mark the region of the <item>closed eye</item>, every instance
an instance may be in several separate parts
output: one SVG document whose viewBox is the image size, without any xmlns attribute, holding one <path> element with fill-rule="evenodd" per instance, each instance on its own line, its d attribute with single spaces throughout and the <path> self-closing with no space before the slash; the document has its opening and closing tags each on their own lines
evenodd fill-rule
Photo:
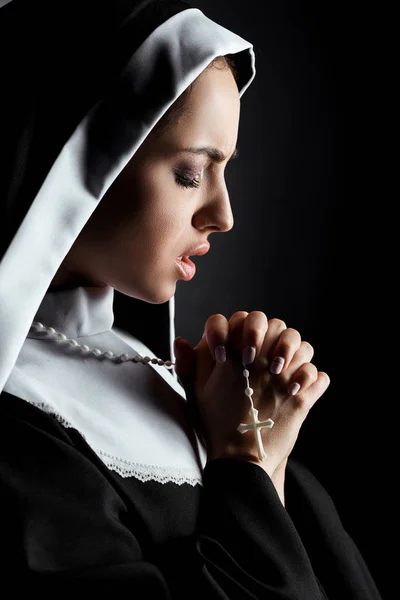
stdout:
<svg viewBox="0 0 400 600">
<path fill-rule="evenodd" d="M 203 170 L 194 178 L 188 177 L 178 170 L 175 170 L 175 180 L 177 184 L 183 187 L 188 188 L 199 188 L 203 174 Z"/>
<path fill-rule="evenodd" d="M 198 188 L 200 184 L 196 179 L 192 179 L 186 178 L 186 177 L 179 174 L 176 174 L 175 179 L 177 184 L 186 188 Z"/>
</svg>

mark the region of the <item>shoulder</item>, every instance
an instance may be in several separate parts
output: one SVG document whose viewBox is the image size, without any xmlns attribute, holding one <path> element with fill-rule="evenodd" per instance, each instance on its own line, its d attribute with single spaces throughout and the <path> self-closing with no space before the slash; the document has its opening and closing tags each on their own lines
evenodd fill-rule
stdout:
<svg viewBox="0 0 400 600">
<path fill-rule="evenodd" d="M 3 439 L 19 433 L 35 433 L 43 432 L 59 438 L 68 443 L 72 443 L 71 437 L 66 430 L 51 412 L 47 412 L 23 399 L 3 390 L 0 394 L 0 427 Z"/>
</svg>

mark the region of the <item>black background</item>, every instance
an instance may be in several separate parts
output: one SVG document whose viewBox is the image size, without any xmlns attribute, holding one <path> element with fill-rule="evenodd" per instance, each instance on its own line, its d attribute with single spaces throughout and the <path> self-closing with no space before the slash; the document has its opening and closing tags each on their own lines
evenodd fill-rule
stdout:
<svg viewBox="0 0 400 600">
<path fill-rule="evenodd" d="M 207 256 L 195 258 L 198 273 L 191 283 L 178 281 L 176 296 L 176 333 L 197 344 L 209 315 L 222 312 L 228 319 L 236 310 L 263 310 L 269 318 L 280 317 L 315 347 L 314 364 L 329 374 L 332 383 L 307 416 L 292 454 L 312 471 L 331 495 L 345 527 L 359 548 L 384 598 L 397 598 L 396 569 L 387 568 L 389 542 L 398 542 L 394 521 L 397 511 L 395 488 L 397 469 L 388 467 L 396 453 L 397 431 L 391 433 L 390 424 L 397 425 L 397 337 L 395 329 L 397 306 L 397 266 L 389 267 L 398 244 L 398 219 L 388 213 L 388 205 L 397 201 L 397 135 L 393 131 L 398 107 L 392 99 L 399 66 L 391 64 L 399 20 L 384 6 L 311 0 L 187 0 L 189 4 L 255 45 L 257 76 L 243 96 L 238 144 L 241 156 L 227 167 L 226 177 L 236 224 L 228 234 L 210 236 L 211 250 Z M 152 348 L 159 357 L 167 356 L 166 349 Z M 132 332 L 146 343 L 145 333 Z M 115 322 L 117 326 L 130 330 L 127 324 Z M 156 321 L 142 326 L 158 328 Z"/>
<path fill-rule="evenodd" d="M 376 305 L 369 306 L 377 281 L 363 275 L 368 266 L 367 251 L 376 240 L 377 228 L 363 248 L 362 243 L 370 200 L 375 204 L 372 173 L 362 161 L 378 118 L 378 110 L 372 99 L 376 94 L 373 56 L 377 39 L 373 26 L 364 27 L 365 11 L 350 16 L 350 5 L 305 0 L 272 2 L 259 0 L 191 0 L 190 4 L 255 45 L 257 76 L 243 96 L 238 143 L 240 157 L 225 169 L 235 223 L 230 233 L 210 236 L 211 249 L 207 256 L 194 258 L 198 271 L 191 283 L 178 281 L 176 296 L 176 333 L 197 344 L 209 315 L 222 312 L 228 319 L 236 310 L 262 310 L 269 318 L 280 317 L 313 345 L 315 352 L 312 362 L 332 378 L 329 388 L 309 413 L 292 454 L 312 471 L 331 495 L 344 525 L 357 544 L 382 594 L 390 589 L 385 566 L 385 543 L 392 512 L 392 498 L 383 466 L 386 461 L 385 419 L 377 409 L 379 372 L 374 366 L 381 319 Z"/>
</svg>

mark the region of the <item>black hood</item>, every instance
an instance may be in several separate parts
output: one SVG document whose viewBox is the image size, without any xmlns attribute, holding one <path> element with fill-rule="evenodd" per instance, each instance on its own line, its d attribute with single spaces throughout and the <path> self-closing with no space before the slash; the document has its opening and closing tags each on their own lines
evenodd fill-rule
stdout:
<svg viewBox="0 0 400 600">
<path fill-rule="evenodd" d="M 206 17 L 201 11 L 178 0 L 71 0 L 63 3 L 46 0 L 13 0 L 0 8 L 0 75 L 1 81 L 0 190 L 1 224 L 0 246 L 0 392 L 4 387 L 44 296 L 61 263 L 103 196 L 158 121 L 172 104 L 216 56 L 232 54 L 238 69 L 238 87 L 241 96 L 255 76 L 255 55 L 250 43 Z M 127 296 L 119 299 L 117 294 L 114 309 L 116 326 L 122 305 L 130 302 L 135 313 L 143 310 L 143 320 L 157 323 L 156 333 L 134 332 L 160 357 L 173 359 L 174 321 L 174 297 L 162 305 L 149 304 Z"/>
</svg>

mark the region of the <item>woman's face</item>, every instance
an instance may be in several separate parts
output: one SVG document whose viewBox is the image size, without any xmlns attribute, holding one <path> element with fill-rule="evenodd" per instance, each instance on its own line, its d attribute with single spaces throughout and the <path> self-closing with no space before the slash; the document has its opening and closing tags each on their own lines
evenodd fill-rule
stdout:
<svg viewBox="0 0 400 600">
<path fill-rule="evenodd" d="M 107 191 L 68 253 L 56 274 L 49 289 L 53 290 L 79 286 L 111 286 L 122 293 L 152 303 L 164 303 L 174 295 L 177 280 L 183 278 L 176 262 L 176 257 L 187 254 L 188 250 L 206 241 L 212 232 L 226 232 L 232 228 L 234 222 L 224 176 L 226 164 L 235 151 L 239 124 L 240 106 L 239 90 L 230 69 L 221 70 L 213 67 L 203 72 L 196 80 L 181 117 L 164 131 L 151 132 L 135 154 Z M 216 148 L 226 157 L 221 163 L 214 162 L 207 154 L 185 152 L 184 148 L 204 148 Z"/>
</svg>

